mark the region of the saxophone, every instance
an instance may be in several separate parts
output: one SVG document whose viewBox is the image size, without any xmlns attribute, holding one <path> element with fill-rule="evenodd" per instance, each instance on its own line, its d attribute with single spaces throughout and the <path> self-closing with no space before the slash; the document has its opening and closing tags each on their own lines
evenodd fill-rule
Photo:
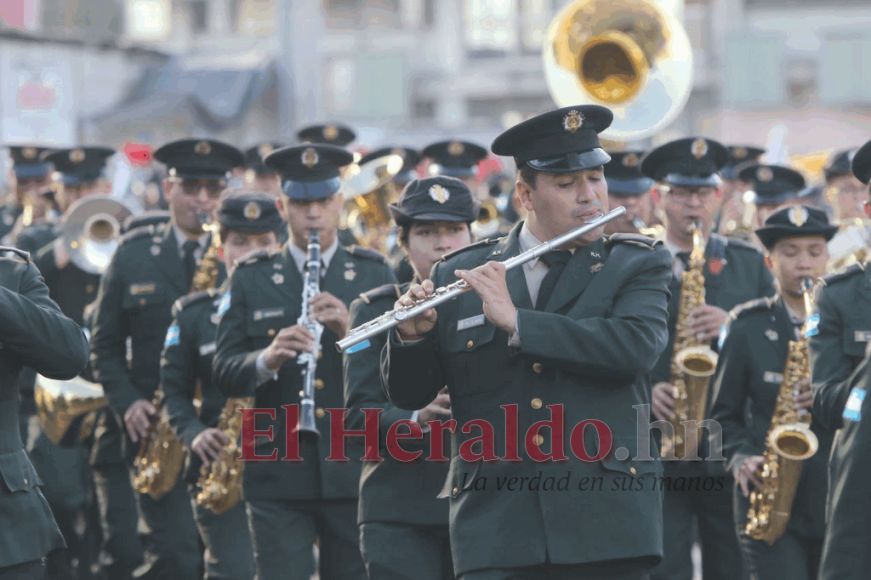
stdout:
<svg viewBox="0 0 871 580">
<path fill-rule="evenodd" d="M 765 540 L 770 546 L 783 534 L 789 521 L 792 504 L 804 461 L 815 454 L 818 448 L 818 439 L 810 429 L 811 415 L 807 409 L 796 410 L 793 398 L 801 392 L 797 386 L 800 382 L 810 376 L 808 344 L 804 336 L 808 322 L 804 324 L 799 340 L 790 340 L 783 381 L 780 387 L 768 433 L 762 473 L 762 488 L 751 492 L 747 524 L 744 532 L 755 540 Z M 813 281 L 807 278 L 801 283 L 806 315 L 810 316 L 813 309 L 812 298 Z"/>
<path fill-rule="evenodd" d="M 703 420 L 706 410 L 710 380 L 716 369 L 718 357 L 707 344 L 700 341 L 689 332 L 688 315 L 696 308 L 705 304 L 704 273 L 705 255 L 700 222 L 694 222 L 691 227 L 693 242 L 688 268 L 682 275 L 680 294 L 671 367 L 675 415 L 669 422 L 672 426 L 672 433 L 662 435 L 662 456 L 685 458 L 694 454 L 698 446 L 699 429 L 691 424 L 686 426 L 682 422 L 694 421 L 696 426 Z"/>
<path fill-rule="evenodd" d="M 171 428 L 166 411 L 162 406 L 164 395 L 162 388 L 157 388 L 152 404 L 158 409 L 159 417 L 151 422 L 148 432 L 141 444 L 134 462 L 135 473 L 133 479 L 134 489 L 139 493 L 150 495 L 154 500 L 158 500 L 175 486 L 184 464 L 185 454 L 183 445 Z M 215 226 L 207 224 L 208 216 L 197 215 L 204 230 L 212 232 L 211 244 L 199 264 L 193 278 L 189 292 L 197 292 L 215 287 L 219 272 L 219 260 L 218 256 L 219 242 Z M 202 395 L 198 382 L 194 405 L 200 412 Z"/>
</svg>

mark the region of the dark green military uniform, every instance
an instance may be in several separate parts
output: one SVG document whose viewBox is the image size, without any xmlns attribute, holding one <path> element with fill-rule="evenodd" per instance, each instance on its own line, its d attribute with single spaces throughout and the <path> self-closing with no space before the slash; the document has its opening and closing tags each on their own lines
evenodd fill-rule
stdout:
<svg viewBox="0 0 871 580">
<path fill-rule="evenodd" d="M 721 347 L 717 373 L 713 383 L 715 399 L 710 416 L 722 427 L 723 448 L 729 467 L 735 475 L 746 457 L 764 454 L 773 411 L 784 376 L 789 342 L 797 339 L 796 329 L 780 296 L 751 301 L 732 310 L 726 338 Z M 736 483 L 734 487 L 735 521 L 748 573 L 755 578 L 790 578 L 811 580 L 816 577 L 825 529 L 825 498 L 822 492 L 827 486 L 827 463 L 832 441 L 832 434 L 813 422 L 811 427 L 820 444 L 815 455 L 804 461 L 786 533 L 769 546 L 765 541 L 752 539 L 744 533 L 750 503 Z"/>
<path fill-rule="evenodd" d="M 349 441 L 347 455 L 352 461 L 346 464 L 326 461 L 330 454 L 330 419 L 324 409 L 343 408 L 342 361 L 334 346 L 338 337 L 325 327 L 321 342 L 323 355 L 317 362 L 317 376 L 323 388 L 316 391 L 316 423 L 321 436 L 317 444 L 302 436 L 300 443 L 301 463 L 278 461 L 250 462 L 245 467 L 243 490 L 252 529 L 259 578 L 308 578 L 314 572 L 311 560 L 311 549 L 315 536 L 320 536 L 321 579 L 363 578 L 365 574 L 360 559 L 357 537 L 356 514 L 361 458 L 364 453 L 361 439 L 353 438 Z M 214 379 L 219 389 L 229 397 L 256 396 L 255 408 L 276 409 L 279 420 L 275 424 L 273 439 L 257 447 L 256 454 L 267 456 L 277 449 L 279 459 L 285 455 L 285 435 L 282 405 L 298 404 L 301 379 L 299 367 L 291 360 L 284 364 L 276 380 L 270 380 L 255 390 L 256 358 L 271 342 L 278 330 L 295 325 L 300 314 L 303 277 L 286 245 L 279 252 L 256 254 L 239 265 L 232 277 L 228 309 L 222 315 L 218 331 Z M 338 247 L 320 284 L 321 291 L 331 293 L 348 305 L 361 293 L 370 288 L 395 281 L 383 256 L 370 250 Z M 266 429 L 270 423 L 260 417 L 257 429 Z"/>
<path fill-rule="evenodd" d="M 7 203 L 0 206 L 0 239 L 2 239 L 10 233 L 23 211 L 23 206 L 13 203 Z"/>
<path fill-rule="evenodd" d="M 837 475 L 829 492 L 828 524 L 819 574 L 819 580 L 843 580 L 865 577 L 871 565 L 869 546 L 871 539 L 871 519 L 867 503 L 869 474 L 867 458 L 871 455 L 871 433 L 869 429 L 871 413 L 871 397 L 866 395 L 871 385 L 871 357 L 866 355 L 849 380 L 850 393 L 842 414 L 842 427 L 839 433 L 838 442 L 832 453 L 832 463 L 837 465 Z"/>
<path fill-rule="evenodd" d="M 360 483 L 358 522 L 361 527 L 361 547 L 370 579 L 396 578 L 441 579 L 454 577 L 449 538 L 448 503 L 438 498 L 448 472 L 448 463 L 422 460 L 429 454 L 429 434 L 421 441 L 403 442 L 403 449 L 412 452 L 423 451 L 421 457 L 411 463 L 403 463 L 392 457 L 384 439 L 380 440 L 382 461 L 364 463 Z M 401 420 L 413 420 L 414 412 L 398 408 L 387 399 L 381 386 L 380 373 L 380 354 L 388 335 L 382 334 L 368 339 L 370 344 L 363 349 L 345 355 L 344 372 L 349 427 L 356 430 L 364 429 L 363 409 L 382 408 L 380 437 L 384 438 L 391 425 Z M 407 283 L 401 286 L 389 284 L 365 293 L 351 304 L 349 326 L 353 328 L 393 309 L 394 303 L 409 287 Z M 449 450 L 450 440 L 446 432 L 442 440 L 445 451 Z"/>
<path fill-rule="evenodd" d="M 703 574 L 706 580 L 736 580 L 742 577 L 741 555 L 734 529 L 732 499 L 732 478 L 722 461 L 682 461 L 665 461 L 666 474 L 674 485 L 666 489 L 663 510 L 665 540 L 663 561 L 651 574 L 652 580 L 690 580 L 693 576 L 691 550 L 697 536 L 701 545 Z M 727 312 L 739 304 L 775 293 L 774 280 L 761 252 L 746 244 L 711 234 L 705 245 L 704 288 L 706 304 L 716 306 Z M 642 161 L 641 174 L 671 186 L 694 188 L 716 188 L 721 182 L 717 172 L 725 166 L 729 155 L 726 148 L 714 140 L 701 138 L 684 138 L 665 144 L 648 153 Z M 671 369 L 678 312 L 681 296 L 681 278 L 673 275 L 670 283 L 671 297 L 668 307 L 669 340 L 666 347 L 651 373 L 650 380 L 652 385 L 662 382 L 671 382 Z M 709 456 L 708 438 L 703 433 L 697 454 L 703 459 Z M 673 249 L 675 261 L 688 259 Z M 712 400 L 709 387 L 708 409 Z M 697 520 L 698 532 L 696 536 L 694 521 Z M 662 434 L 657 430 L 653 434 L 657 438 Z"/>
<path fill-rule="evenodd" d="M 0 390 L 0 473 L 3 483 L 0 487 L 0 513 L 2 517 L 0 528 L 0 577 L 38 579 L 45 575 L 44 556 L 66 546 L 45 499 L 39 489 L 43 483 L 29 459 L 21 441 L 18 422 L 18 376 L 25 365 L 50 378 L 65 380 L 74 378 L 87 364 L 88 341 L 79 327 L 63 315 L 53 301 L 36 267 L 30 262 L 28 254 L 3 247 L 0 259 L 0 314 L 4 335 L 0 364 L 3 380 Z"/>
<path fill-rule="evenodd" d="M 210 290 L 189 295 L 177 301 L 174 307 L 174 319 L 168 333 L 161 362 L 161 386 L 166 396 L 165 403 L 172 427 L 187 449 L 187 460 L 182 478 L 187 483 L 195 518 L 206 549 L 205 562 L 207 578 L 245 579 L 254 577 L 253 547 L 250 538 L 244 504 L 240 502 L 223 514 L 217 515 L 194 501 L 200 489 L 196 484 L 200 476 L 202 462 L 197 454 L 191 451 L 191 444 L 196 436 L 207 428 L 217 426 L 219 417 L 226 403 L 226 398 L 212 385 L 211 370 L 217 324 L 217 306 L 223 291 Z M 201 387 L 202 401 L 199 417 L 193 403 L 197 381 Z"/>
<path fill-rule="evenodd" d="M 243 490 L 254 547 L 258 579 L 306 580 L 316 571 L 311 554 L 316 537 L 319 541 L 319 578 L 326 580 L 365 578 L 356 525 L 356 510 L 363 443 L 361 438 L 352 437 L 346 449 L 350 462 L 327 461 L 331 453 L 330 418 L 325 409 L 343 407 L 342 359 L 335 347 L 338 336 L 325 325 L 321 336 L 321 353 L 316 361 L 315 422 L 320 437 L 307 433 L 300 435 L 299 454 L 303 462 L 284 461 L 287 424 L 282 406 L 300 404 L 303 374 L 297 362 L 289 359 L 273 374 L 265 365 L 265 350 L 279 331 L 296 325 L 302 313 L 304 271 L 307 251 L 288 242 L 279 251 L 255 253 L 238 265 L 231 278 L 230 290 L 222 301 L 213 369 L 215 385 L 228 397 L 255 396 L 255 408 L 276 410 L 277 423 L 262 415 L 254 420 L 259 429 L 273 424 L 273 439 L 255 441 L 255 453 L 268 457 L 275 449 L 278 461 L 257 460 L 245 466 Z M 339 168 L 349 165 L 354 156 L 339 147 L 315 144 L 281 149 L 266 157 L 265 164 L 282 172 L 283 203 L 319 202 L 340 194 Z M 321 237 L 319 292 L 328 292 L 348 306 L 362 292 L 395 281 L 385 257 L 373 250 L 341 246 L 338 237 L 331 247 L 325 247 Z"/>
<path fill-rule="evenodd" d="M 571 429 L 583 420 L 594 418 L 607 424 L 613 435 L 612 449 L 626 447 L 630 454 L 645 456 L 647 450 L 636 448 L 636 415 L 632 405 L 650 404 L 645 379 L 666 343 L 667 282 L 671 276 L 669 254 L 646 237 L 614 237 L 577 250 L 562 274 L 544 311 L 534 311 L 521 267 L 507 273 L 508 288 L 518 312 L 520 350 L 509 349 L 507 334 L 482 317 L 481 299 L 472 291 L 439 306 L 437 328 L 417 344 L 400 345 L 393 330 L 387 346 L 383 378 L 391 401 L 401 409 L 422 409 L 445 384 L 450 391 L 452 412 L 459 428 L 472 420 L 488 421 L 493 427 L 495 455 L 505 457 L 505 405 L 517 405 L 519 434 L 525 434 L 532 423 L 552 418 L 548 405 L 563 405 L 566 443 Z M 631 459 L 611 453 L 598 462 L 535 462 L 527 455 L 520 435 L 520 462 L 466 462 L 457 454 L 463 437 L 456 433 L 453 438 L 450 473 L 442 494 L 451 498 L 451 538 L 455 572 L 462 578 L 485 578 L 496 569 L 512 569 L 551 564 L 591 564 L 573 569 L 579 578 L 604 577 L 604 570 L 591 567 L 608 560 L 628 560 L 643 570 L 658 562 L 662 553 L 662 492 L 653 483 L 662 473 L 661 462 Z M 432 279 L 437 288 L 455 281 L 454 269 L 472 269 L 489 260 L 503 261 L 519 254 L 519 223 L 506 239 L 474 244 L 433 268 Z M 518 476 L 531 483 L 539 474 L 538 489 L 498 489 L 497 484 Z M 631 493 L 613 491 L 627 481 L 642 488 Z M 546 433 L 540 450 L 549 452 L 551 435 Z M 611 539 L 629 528 L 634 531 L 617 543 Z M 486 478 L 486 490 L 475 489 L 476 478 Z M 588 454 L 597 453 L 598 445 L 588 437 Z M 554 483 L 566 478 L 567 489 L 559 492 Z"/>
<path fill-rule="evenodd" d="M 188 292 L 184 268 L 172 224 L 164 224 L 134 230 L 123 236 L 101 283 L 91 345 L 92 357 L 95 379 L 101 383 L 121 428 L 122 449 L 130 467 L 139 445 L 131 443 L 123 426 L 123 415 L 133 402 L 139 399 L 151 400 L 159 383 L 159 362 L 166 331 L 172 321 L 171 304 Z M 185 481 L 181 477 L 175 487 L 157 502 L 146 494 L 136 494 L 140 513 L 151 529 L 151 538 L 145 542 L 146 551 L 145 562 L 155 574 L 169 574 L 196 573 L 199 559 L 197 536 Z M 126 337 L 131 340 L 132 357 L 129 369 L 126 354 Z M 225 277 L 224 268 L 220 265 L 220 281 Z M 99 438 L 100 445 L 113 443 Z"/>
</svg>

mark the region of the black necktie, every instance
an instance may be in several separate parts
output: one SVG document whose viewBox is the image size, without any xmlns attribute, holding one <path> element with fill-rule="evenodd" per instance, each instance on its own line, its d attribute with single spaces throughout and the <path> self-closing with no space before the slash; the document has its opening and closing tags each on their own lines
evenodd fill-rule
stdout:
<svg viewBox="0 0 871 580">
<path fill-rule="evenodd" d="M 182 247 L 186 278 L 187 283 L 186 287 L 190 289 L 196 269 L 196 263 L 195 252 L 199 247 L 199 243 L 195 241 L 186 241 Z"/>
<path fill-rule="evenodd" d="M 558 280 L 565 268 L 572 255 L 571 252 L 564 250 L 553 250 L 541 256 L 540 260 L 550 267 L 541 284 L 535 308 L 543 311 L 556 286 Z"/>
</svg>

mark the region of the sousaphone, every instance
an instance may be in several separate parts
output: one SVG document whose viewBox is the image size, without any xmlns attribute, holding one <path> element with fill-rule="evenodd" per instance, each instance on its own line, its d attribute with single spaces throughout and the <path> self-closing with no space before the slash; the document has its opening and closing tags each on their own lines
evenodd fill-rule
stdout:
<svg viewBox="0 0 871 580">
<path fill-rule="evenodd" d="M 545 78 L 552 97 L 559 107 L 589 104 L 606 106 L 615 113 L 610 127 L 601 133 L 603 138 L 618 141 L 635 141 L 651 136 L 668 127 L 685 107 L 692 87 L 693 57 L 688 37 L 677 19 L 653 0 L 578 0 L 567 5 L 552 22 L 543 45 L 543 54 Z"/>
<path fill-rule="evenodd" d="M 107 196 L 90 196 L 77 201 L 71 205 L 64 216 L 61 227 L 61 236 L 72 263 L 84 271 L 93 274 L 100 274 L 104 273 L 117 247 L 123 224 L 135 212 L 130 205 L 118 199 Z"/>
<path fill-rule="evenodd" d="M 387 255 L 391 249 L 391 216 L 388 205 L 396 201 L 397 193 L 391 181 L 401 171 L 404 161 L 400 155 L 394 154 L 380 157 L 363 164 L 354 163 L 346 168 L 343 174 L 342 191 L 346 204 L 346 225 L 363 247 L 374 249 Z"/>
</svg>

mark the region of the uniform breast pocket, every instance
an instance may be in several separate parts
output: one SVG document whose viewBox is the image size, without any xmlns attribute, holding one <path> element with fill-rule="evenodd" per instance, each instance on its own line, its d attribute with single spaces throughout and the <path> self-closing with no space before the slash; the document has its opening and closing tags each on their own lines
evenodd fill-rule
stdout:
<svg viewBox="0 0 871 580">
<path fill-rule="evenodd" d="M 5 485 L 4 493 L 14 493 L 24 491 L 28 491 L 37 486 L 42 486 L 43 482 L 39 477 L 35 469 L 24 451 L 22 450 L 16 452 L 0 455 L 0 477 Z"/>
<path fill-rule="evenodd" d="M 502 386 L 497 378 L 499 364 L 504 364 L 508 357 L 507 337 L 504 332 L 498 331 L 492 324 L 485 320 L 483 324 L 464 328 L 464 322 L 453 323 L 449 331 L 449 336 L 445 350 L 449 363 L 447 367 L 450 381 L 454 384 L 463 384 L 461 392 L 472 394 L 497 389 Z"/>
<path fill-rule="evenodd" d="M 153 330 L 160 333 L 164 333 L 168 324 L 167 320 L 171 312 L 165 287 L 152 283 L 147 284 L 134 284 L 129 287 L 122 300 L 122 307 L 131 323 L 135 333 L 137 329 L 147 332 Z"/>
<path fill-rule="evenodd" d="M 281 329 L 295 325 L 296 321 L 285 308 L 279 307 L 275 308 L 266 308 L 254 310 L 249 316 L 246 330 L 249 337 L 256 341 L 260 341 L 271 342 L 274 337 Z"/>
</svg>

